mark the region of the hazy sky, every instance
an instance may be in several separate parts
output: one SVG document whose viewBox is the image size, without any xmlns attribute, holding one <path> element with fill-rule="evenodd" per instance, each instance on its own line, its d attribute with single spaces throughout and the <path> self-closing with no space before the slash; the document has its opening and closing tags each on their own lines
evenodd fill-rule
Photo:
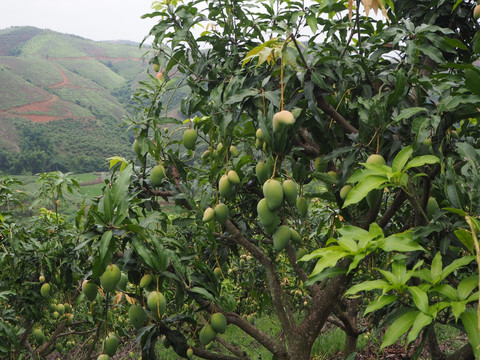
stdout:
<svg viewBox="0 0 480 360">
<path fill-rule="evenodd" d="M 151 8 L 152 0 L 0 0 L 0 30 L 12 26 L 20 26 L 27 25 L 54 30 L 58 32 L 78 35 L 93 40 L 129 40 L 141 42 L 155 23 L 155 19 L 140 19 L 143 14 L 154 12 Z"/>
</svg>

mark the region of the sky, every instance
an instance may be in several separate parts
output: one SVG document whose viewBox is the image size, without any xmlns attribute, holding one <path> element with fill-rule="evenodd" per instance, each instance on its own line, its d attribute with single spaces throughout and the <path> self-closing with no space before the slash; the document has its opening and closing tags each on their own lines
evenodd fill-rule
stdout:
<svg viewBox="0 0 480 360">
<path fill-rule="evenodd" d="M 151 8 L 152 0 L 0 0 L 0 29 L 16 26 L 33 26 L 43 29 L 48 29 L 63 33 L 72 34 L 96 41 L 109 40 L 128 40 L 141 42 L 155 23 L 156 19 L 140 19 L 142 15 L 153 12 Z"/>
</svg>

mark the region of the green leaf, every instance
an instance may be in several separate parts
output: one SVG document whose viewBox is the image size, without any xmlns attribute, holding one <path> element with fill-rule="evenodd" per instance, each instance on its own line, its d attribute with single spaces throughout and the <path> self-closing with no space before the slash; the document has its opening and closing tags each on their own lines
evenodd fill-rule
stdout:
<svg viewBox="0 0 480 360">
<path fill-rule="evenodd" d="M 465 72 L 465 87 L 470 91 L 476 95 L 480 95 L 480 75 L 478 71 L 471 69 L 466 69 Z"/>
<path fill-rule="evenodd" d="M 465 256 L 463 257 L 455 260 L 450 264 L 443 269 L 442 275 L 442 279 L 444 279 L 451 273 L 463 266 L 467 265 L 471 262 L 475 260 L 475 256 Z"/>
<path fill-rule="evenodd" d="M 416 157 L 409 161 L 406 165 L 404 170 L 405 170 L 416 167 L 420 167 L 426 164 L 434 164 L 439 162 L 439 158 L 433 155 L 424 155 L 422 156 Z"/>
<path fill-rule="evenodd" d="M 413 311 L 406 312 L 392 323 L 387 330 L 383 339 L 380 350 L 382 350 L 386 347 L 391 345 L 397 341 L 399 337 L 406 333 L 410 328 L 420 312 L 415 310 L 411 310 Z"/>
<path fill-rule="evenodd" d="M 153 260 L 150 255 L 151 253 L 142 242 L 142 241 L 137 238 L 133 238 L 135 239 L 132 242 L 132 246 L 133 246 L 136 252 L 144 261 L 151 269 L 155 269 L 155 264 Z"/>
<path fill-rule="evenodd" d="M 385 176 L 367 176 L 351 189 L 347 196 L 343 205 L 344 208 L 352 204 L 356 204 L 366 197 L 369 192 L 380 187 L 389 181 Z"/>
<path fill-rule="evenodd" d="M 101 262 L 104 259 L 110 246 L 111 241 L 112 239 L 112 235 L 113 235 L 112 231 L 108 231 L 103 234 L 100 242 L 99 251 Z"/>
<path fill-rule="evenodd" d="M 378 247 L 388 252 L 393 251 L 405 252 L 414 251 L 426 251 L 423 247 L 412 240 L 412 234 L 408 232 L 406 233 L 394 234 L 386 238 L 379 241 Z"/>
<path fill-rule="evenodd" d="M 113 203 L 116 206 L 120 205 L 120 204 L 126 195 L 130 184 L 130 179 L 133 171 L 131 165 L 128 165 L 120 174 L 114 183 L 111 189 L 111 192 Z"/>
<path fill-rule="evenodd" d="M 365 316 L 369 313 L 377 310 L 383 308 L 383 307 L 392 303 L 398 299 L 398 295 L 381 295 L 370 303 L 366 308 L 364 313 L 363 316 Z"/>
<path fill-rule="evenodd" d="M 361 291 L 369 291 L 375 289 L 385 289 L 390 287 L 390 285 L 387 281 L 383 280 L 372 280 L 370 281 L 365 281 L 361 283 L 357 284 L 353 286 L 345 292 L 345 295 L 352 295 L 357 293 Z"/>
<path fill-rule="evenodd" d="M 446 62 L 443 56 L 441 51 L 435 47 L 427 44 L 422 44 L 417 47 L 420 52 L 429 57 L 434 61 L 439 64 L 442 64 Z"/>
<path fill-rule="evenodd" d="M 103 213 L 104 215 L 104 219 L 109 223 L 112 221 L 114 213 L 114 205 L 113 200 L 111 194 L 111 189 L 107 187 L 104 191 L 102 202 Z"/>
<path fill-rule="evenodd" d="M 451 302 L 452 312 L 455 317 L 455 320 L 458 321 L 458 319 L 465 310 L 466 308 L 466 301 L 458 301 L 454 302 Z"/>
<path fill-rule="evenodd" d="M 325 279 L 333 277 L 337 275 L 346 274 L 347 270 L 343 268 L 335 267 L 333 267 L 325 270 L 318 274 L 314 276 L 309 276 L 309 279 L 305 282 L 305 286 L 309 286 L 322 281 Z"/>
<path fill-rule="evenodd" d="M 311 276 L 313 276 L 317 274 L 322 272 L 325 268 L 329 267 L 333 267 L 336 265 L 339 260 L 348 255 L 348 253 L 342 251 L 340 252 L 332 252 L 327 255 L 329 256 L 325 256 L 319 259 L 314 269 L 310 275 Z"/>
<path fill-rule="evenodd" d="M 397 105 L 399 101 L 405 94 L 406 83 L 404 71 L 401 68 L 397 73 L 395 83 L 395 88 L 393 92 L 388 95 L 388 97 L 387 101 L 388 105 Z"/>
<path fill-rule="evenodd" d="M 402 171 L 403 168 L 407 162 L 413 152 L 413 149 L 411 145 L 404 148 L 397 154 L 392 163 L 392 171 L 395 173 Z"/>
<path fill-rule="evenodd" d="M 417 315 L 417 316 L 414 321 L 411 329 L 407 337 L 407 344 L 415 340 L 418 336 L 421 330 L 426 326 L 430 325 L 433 320 L 432 316 L 422 312 Z"/>
<path fill-rule="evenodd" d="M 435 283 L 441 281 L 442 269 L 442 259 L 440 251 L 438 251 L 433 260 L 431 266 L 431 277 Z"/>
<path fill-rule="evenodd" d="M 446 167 L 445 182 L 444 186 L 445 188 L 445 192 L 450 203 L 454 208 L 463 209 L 464 207 L 464 197 L 459 187 L 457 178 L 453 164 L 451 158 Z"/>
<path fill-rule="evenodd" d="M 466 311 L 461 314 L 460 317 L 467 333 L 469 340 L 474 352 L 475 358 L 480 358 L 480 332 L 478 326 L 478 313 L 471 311 Z"/>
<path fill-rule="evenodd" d="M 196 286 L 191 289 L 188 291 L 193 292 L 202 295 L 203 298 L 213 301 L 215 301 L 215 299 L 212 294 L 207 291 L 206 289 Z"/>
<path fill-rule="evenodd" d="M 407 119 L 419 113 L 424 112 L 428 112 L 428 109 L 423 107 L 410 107 L 404 109 L 395 117 L 395 121 L 399 121 L 405 119 Z"/>
<path fill-rule="evenodd" d="M 442 295 L 447 299 L 451 301 L 453 301 L 458 300 L 458 296 L 457 292 L 451 285 L 445 284 L 441 284 L 437 286 L 436 286 L 431 289 L 431 291 L 437 292 Z"/>
<path fill-rule="evenodd" d="M 356 253 L 358 249 L 357 242 L 354 240 L 350 238 L 344 237 L 342 237 L 337 240 L 338 243 L 343 249 L 348 251 L 352 253 Z"/>
<path fill-rule="evenodd" d="M 317 31 L 317 20 L 315 15 L 308 15 L 306 18 L 308 26 L 309 26 L 313 33 L 314 35 Z"/>
<path fill-rule="evenodd" d="M 428 297 L 426 293 L 426 292 L 415 286 L 409 286 L 408 289 L 417 308 L 423 312 L 424 313 L 428 313 Z"/>
<path fill-rule="evenodd" d="M 459 284 L 457 288 L 458 298 L 461 300 L 465 300 L 478 285 L 478 275 L 473 275 L 469 277 L 462 280 Z"/>
<path fill-rule="evenodd" d="M 471 168 L 475 176 L 478 176 L 478 171 L 477 167 L 480 162 L 480 155 L 478 152 L 471 144 L 467 143 L 456 143 L 456 145 L 459 151 L 459 153 L 463 158 L 467 159 L 471 166 L 470 168 Z"/>
</svg>

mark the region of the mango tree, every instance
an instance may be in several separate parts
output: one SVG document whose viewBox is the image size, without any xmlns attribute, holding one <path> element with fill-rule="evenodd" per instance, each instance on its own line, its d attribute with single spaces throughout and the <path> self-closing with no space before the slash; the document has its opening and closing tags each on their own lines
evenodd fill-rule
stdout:
<svg viewBox="0 0 480 360">
<path fill-rule="evenodd" d="M 276 359 L 310 359 L 312 346 L 328 320 L 346 332 L 345 355 L 354 354 L 358 337 L 364 330 L 362 315 L 366 317 L 370 332 L 385 328 L 381 349 L 400 340 L 409 356 L 415 357 L 426 347 L 433 358 L 468 358 L 478 354 L 478 269 L 475 260 L 478 255 L 478 195 L 480 72 L 473 63 L 478 59 L 480 44 L 471 1 L 313 1 L 309 3 L 286 1 L 255 2 L 247 1 L 154 2 L 154 12 L 145 16 L 159 19 L 149 34 L 154 38 L 150 61 L 159 74 L 142 83 L 136 93 L 137 113 L 126 121 L 136 131 L 135 162 L 112 157 L 112 174 L 102 197 L 89 212 L 93 256 L 91 281 L 97 281 L 110 263 L 115 261 L 138 287 L 129 295 L 131 306 L 141 305 L 149 319 L 135 320 L 145 359 L 155 358 L 154 345 L 159 337 L 182 357 L 194 355 L 207 359 L 248 359 L 246 352 L 221 337 L 226 325 L 238 327 L 271 352 Z M 436 324 L 459 327 L 470 341 L 449 357 L 441 351 L 434 330 Z M 282 333 L 271 335 L 256 327 L 253 314 L 271 311 L 276 316 Z M 185 93 L 180 106 L 186 121 L 177 120 L 171 112 L 170 101 L 179 92 Z M 365 10 L 378 13 L 375 18 L 366 18 Z M 215 338 L 223 347 L 209 348 Z"/>
</svg>

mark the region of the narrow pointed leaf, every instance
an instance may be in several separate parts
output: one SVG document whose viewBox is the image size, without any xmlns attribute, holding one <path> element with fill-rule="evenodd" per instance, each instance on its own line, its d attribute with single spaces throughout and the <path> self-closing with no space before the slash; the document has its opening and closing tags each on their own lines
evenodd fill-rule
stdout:
<svg viewBox="0 0 480 360">
<path fill-rule="evenodd" d="M 423 312 L 426 313 L 428 312 L 428 297 L 426 293 L 426 292 L 415 286 L 410 286 L 408 289 L 417 308 Z"/>
<path fill-rule="evenodd" d="M 430 315 L 420 312 L 417 316 L 414 321 L 411 329 L 407 337 L 407 344 L 417 339 L 418 336 L 421 330 L 426 326 L 430 325 L 434 318 Z"/>
<path fill-rule="evenodd" d="M 476 312 L 470 311 L 466 311 L 461 314 L 460 317 L 467 333 L 469 340 L 474 352 L 475 358 L 480 358 L 480 332 L 478 328 L 478 316 Z"/>
<path fill-rule="evenodd" d="M 384 176 L 368 176 L 362 180 L 356 185 L 351 189 L 347 196 L 343 205 L 344 208 L 350 205 L 355 204 L 359 202 L 368 195 L 369 192 L 380 187 L 384 184 L 388 182 L 388 179 Z"/>
<path fill-rule="evenodd" d="M 357 293 L 361 291 L 368 291 L 376 289 L 382 289 L 390 286 L 390 284 L 384 280 L 373 280 L 369 281 L 365 281 L 361 283 L 357 284 L 353 286 L 345 292 L 345 295 L 352 295 Z"/>
<path fill-rule="evenodd" d="M 406 165 L 404 170 L 405 170 L 416 167 L 420 167 L 426 164 L 434 164 L 439 162 L 439 158 L 433 155 L 424 155 L 422 156 L 416 157 L 409 161 Z"/>
<path fill-rule="evenodd" d="M 402 171 L 402 170 L 413 152 L 413 150 L 412 146 L 408 146 L 404 148 L 397 154 L 392 163 L 392 170 L 394 173 Z"/>
<path fill-rule="evenodd" d="M 398 299 L 398 295 L 382 295 L 373 301 L 367 306 L 363 315 L 364 316 L 371 312 L 375 311 L 384 307 L 392 303 Z"/>
<path fill-rule="evenodd" d="M 478 284 L 478 275 L 474 275 L 469 277 L 462 280 L 459 284 L 457 288 L 458 296 L 460 300 L 462 300 L 466 299 L 477 286 Z"/>
<path fill-rule="evenodd" d="M 386 347 L 391 345 L 394 343 L 403 335 L 409 330 L 416 318 L 420 312 L 415 310 L 413 310 L 404 314 L 394 321 L 389 327 L 386 332 L 381 345 L 381 350 Z"/>
</svg>

